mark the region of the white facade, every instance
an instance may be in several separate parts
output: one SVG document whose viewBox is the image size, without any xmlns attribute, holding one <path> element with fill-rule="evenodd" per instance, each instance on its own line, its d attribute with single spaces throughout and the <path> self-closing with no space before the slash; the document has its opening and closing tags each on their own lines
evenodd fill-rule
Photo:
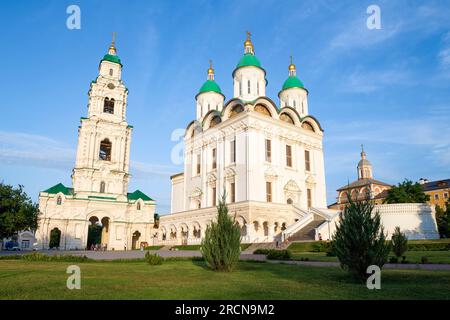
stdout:
<svg viewBox="0 0 450 320">
<path fill-rule="evenodd" d="M 60 234 L 56 247 L 63 249 L 86 249 L 88 242 L 88 230 L 90 225 L 97 224 L 102 225 L 101 245 L 111 249 L 120 250 L 139 247 L 143 243 L 150 243 L 154 232 L 153 228 L 155 205 L 153 200 L 138 190 L 128 194 L 130 150 L 132 127 L 126 122 L 126 112 L 128 91 L 121 79 L 122 67 L 113 42 L 100 64 L 98 77 L 91 83 L 89 94 L 88 117 L 82 118 L 78 133 L 78 146 L 75 166 L 72 175 L 73 188 L 68 188 L 61 184 L 39 193 L 39 208 L 42 214 L 36 234 L 39 249 L 49 248 L 52 231 Z"/>
<path fill-rule="evenodd" d="M 316 119 L 307 114 L 307 108 L 303 108 L 303 116 L 300 115 L 301 105 L 307 106 L 307 91 L 303 88 L 285 88 L 280 94 L 280 106 L 276 105 L 271 99 L 265 96 L 266 88 L 266 73 L 254 55 L 254 48 L 249 39 L 244 43 L 245 54 L 233 72 L 234 96 L 221 107 L 199 112 L 199 105 L 205 106 L 201 99 L 206 95 L 213 97 L 223 97 L 219 87 L 215 88 L 208 80 L 214 80 L 211 67 L 208 72 L 208 79 L 197 96 L 197 118 L 188 125 L 185 136 L 184 173 L 172 176 L 172 200 L 171 214 L 162 216 L 160 221 L 161 229 L 157 238 L 161 241 L 178 243 L 199 241 L 199 237 L 193 237 L 194 229 L 204 231 L 208 222 L 214 219 L 217 214 L 216 207 L 222 195 L 226 193 L 231 215 L 237 213 L 232 210 L 239 210 L 239 222 L 244 230 L 242 240 L 247 242 L 262 241 L 273 241 L 286 227 L 302 217 L 311 207 L 326 208 L 326 191 L 322 139 L 323 131 Z M 287 102 L 288 96 L 295 96 L 299 103 L 297 109 Z M 211 92 L 203 92 L 206 88 L 210 88 Z M 179 230 L 175 238 L 175 230 Z"/>
</svg>

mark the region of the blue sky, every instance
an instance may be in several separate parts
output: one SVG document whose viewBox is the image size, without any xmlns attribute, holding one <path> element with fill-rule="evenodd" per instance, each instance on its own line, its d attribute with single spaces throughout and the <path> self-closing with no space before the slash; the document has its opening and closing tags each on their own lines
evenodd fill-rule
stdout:
<svg viewBox="0 0 450 320">
<path fill-rule="evenodd" d="M 167 213 L 170 206 L 170 174 L 181 171 L 180 167 L 171 163 L 171 150 L 176 143 L 170 140 L 173 129 L 184 128 L 195 116 L 195 95 L 205 79 L 209 59 L 213 59 L 217 80 L 228 100 L 232 95 L 232 71 L 242 54 L 246 30 L 251 30 L 256 53 L 267 73 L 268 82 L 267 95 L 277 101 L 277 94 L 287 75 L 289 56 L 293 54 L 299 76 L 309 91 L 309 112 L 320 121 L 325 131 L 324 147 L 328 203 L 334 202 L 337 188 L 356 178 L 356 165 L 359 159 L 360 144 L 364 144 L 369 159 L 373 164 L 375 178 L 393 184 L 408 178 L 414 180 L 421 178 L 441 179 L 450 177 L 450 18 L 450 1 L 220 1 L 59 1 L 3 1 L 0 6 L 0 59 L 1 63 L 0 179 L 9 184 L 23 184 L 28 194 L 37 201 L 38 192 L 59 182 L 71 185 L 70 173 L 74 164 L 79 118 L 86 115 L 88 85 L 97 75 L 98 64 L 110 43 L 112 31 L 116 31 L 118 52 L 124 66 L 123 79 L 129 90 L 127 121 L 134 126 L 131 156 L 132 190 L 138 188 L 158 200 L 157 212 Z M 366 27 L 367 7 L 376 3 L 381 9 L 382 30 L 370 30 Z M 66 8 L 73 3 L 81 8 L 81 30 L 66 29 Z"/>
</svg>

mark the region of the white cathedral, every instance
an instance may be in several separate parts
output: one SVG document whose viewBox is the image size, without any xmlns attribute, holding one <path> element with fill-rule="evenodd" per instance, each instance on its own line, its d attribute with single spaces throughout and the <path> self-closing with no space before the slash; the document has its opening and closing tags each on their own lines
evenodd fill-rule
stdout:
<svg viewBox="0 0 450 320">
<path fill-rule="evenodd" d="M 218 201 L 225 195 L 229 211 L 241 228 L 242 243 L 267 242 L 287 239 L 298 240 L 329 239 L 339 218 L 339 211 L 327 209 L 323 147 L 323 130 L 318 120 L 309 114 L 308 92 L 298 77 L 295 65 L 291 62 L 288 68 L 288 76 L 278 95 L 279 105 L 266 96 L 266 72 L 255 54 L 254 46 L 248 33 L 244 46 L 244 53 L 233 72 L 233 98 L 227 101 L 218 84 L 211 63 L 207 73 L 207 79 L 196 96 L 196 119 L 187 125 L 184 141 L 184 172 L 172 176 L 171 214 L 160 215 L 158 224 L 154 222 L 155 202 L 139 190 L 128 194 L 129 170 L 129 156 L 132 127 L 126 121 L 126 100 L 128 91 L 121 80 L 122 65 L 113 42 L 100 64 L 99 75 L 90 87 L 88 118 L 81 118 L 76 164 L 72 175 L 73 189 L 60 184 L 40 193 L 39 206 L 42 213 L 37 236 L 41 248 L 51 247 L 51 237 L 56 238 L 60 249 L 84 249 L 93 241 L 88 239 L 90 225 L 102 226 L 100 242 L 110 249 L 118 250 L 138 248 L 143 245 L 160 245 L 199 244 L 209 223 L 216 218 Z M 385 213 L 388 232 L 403 221 L 405 212 L 416 217 L 421 214 L 427 222 L 411 222 L 413 227 L 420 223 L 422 229 L 413 234 L 417 238 L 435 237 L 436 232 L 434 212 L 423 207 L 398 208 Z"/>
</svg>

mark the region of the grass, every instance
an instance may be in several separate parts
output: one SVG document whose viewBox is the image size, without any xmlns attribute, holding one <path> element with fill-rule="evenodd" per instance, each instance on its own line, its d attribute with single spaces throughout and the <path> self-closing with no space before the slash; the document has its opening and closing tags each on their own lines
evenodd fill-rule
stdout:
<svg viewBox="0 0 450 320">
<path fill-rule="evenodd" d="M 80 264 L 81 272 L 81 290 L 67 290 L 66 285 L 67 278 L 66 267 L 72 263 L 58 262 L 40 262 L 17 260 L 1 260 L 0 265 L 0 299 L 450 299 L 450 271 L 398 270 L 382 270 L 381 290 L 368 290 L 365 285 L 352 282 L 346 273 L 338 268 L 322 267 L 311 267 L 279 264 L 240 262 L 236 270 L 231 273 L 212 272 L 202 261 L 167 261 L 158 266 L 150 266 L 144 262 L 92 262 Z"/>
<path fill-rule="evenodd" d="M 151 250 L 149 251 L 157 250 L 161 249 L 163 247 L 162 245 L 159 245 L 155 246 L 148 246 L 144 247 L 144 250 Z M 137 249 L 135 250 L 139 250 L 141 249 Z"/>
<path fill-rule="evenodd" d="M 175 246 L 172 248 L 177 248 L 179 250 L 192 250 L 196 251 L 200 250 L 201 245 L 178 245 L 180 246 Z M 251 245 L 249 244 L 241 244 L 241 250 L 243 251 L 249 247 Z"/>
<path fill-rule="evenodd" d="M 412 263 L 421 263 L 422 257 L 427 257 L 429 263 L 443 263 L 450 264 L 450 251 L 409 251 L 405 252 L 406 260 Z M 301 260 L 301 258 L 307 258 L 311 261 L 338 261 L 337 257 L 332 257 L 326 256 L 326 253 L 322 252 L 294 252 L 293 255 L 295 260 Z M 391 253 L 389 257 L 395 256 Z"/>
</svg>

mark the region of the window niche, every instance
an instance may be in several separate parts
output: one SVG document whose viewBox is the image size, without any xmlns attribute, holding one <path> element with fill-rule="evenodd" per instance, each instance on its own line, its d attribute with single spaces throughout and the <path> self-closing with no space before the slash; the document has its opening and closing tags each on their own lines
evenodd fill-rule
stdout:
<svg viewBox="0 0 450 320">
<path fill-rule="evenodd" d="M 110 114 L 114 114 L 114 106 L 115 102 L 114 98 L 109 99 L 107 96 L 104 101 L 104 105 L 103 112 L 106 113 Z"/>
<path fill-rule="evenodd" d="M 103 139 L 105 140 L 101 141 L 100 146 L 99 159 L 105 161 L 111 161 L 111 155 L 112 143 L 107 139 Z"/>
</svg>

